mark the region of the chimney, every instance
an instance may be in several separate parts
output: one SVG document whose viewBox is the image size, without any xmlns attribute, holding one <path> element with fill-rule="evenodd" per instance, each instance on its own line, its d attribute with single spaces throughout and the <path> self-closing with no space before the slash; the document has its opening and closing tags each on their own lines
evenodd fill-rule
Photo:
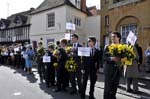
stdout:
<svg viewBox="0 0 150 99">
<path fill-rule="evenodd" d="M 86 12 L 86 0 L 81 0 L 81 10 L 85 12 Z"/>
</svg>

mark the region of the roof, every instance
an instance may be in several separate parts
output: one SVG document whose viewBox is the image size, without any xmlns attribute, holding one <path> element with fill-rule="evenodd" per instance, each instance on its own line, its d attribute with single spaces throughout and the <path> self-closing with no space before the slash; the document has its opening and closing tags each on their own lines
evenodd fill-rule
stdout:
<svg viewBox="0 0 150 99">
<path fill-rule="evenodd" d="M 35 9 L 31 8 L 30 10 L 18 13 L 12 15 L 7 18 L 6 20 L 10 21 L 9 27 L 6 28 L 9 28 L 16 27 L 16 22 L 15 22 L 18 16 L 20 17 L 23 22 L 23 25 L 29 25 L 30 23 L 30 17 L 31 19 L 30 13 Z M 0 22 L 2 20 L 1 18 Z"/>
<path fill-rule="evenodd" d="M 38 6 L 37 9 L 36 9 L 30 14 L 34 14 L 39 13 L 43 11 L 44 11 L 58 7 L 66 4 L 75 8 L 83 12 L 83 11 L 77 8 L 68 0 L 44 0 L 42 4 L 41 2 L 41 5 Z"/>
</svg>

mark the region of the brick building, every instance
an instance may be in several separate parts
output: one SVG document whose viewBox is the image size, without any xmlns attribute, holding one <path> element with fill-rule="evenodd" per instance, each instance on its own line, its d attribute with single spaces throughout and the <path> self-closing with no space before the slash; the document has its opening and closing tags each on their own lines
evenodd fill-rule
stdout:
<svg viewBox="0 0 150 99">
<path fill-rule="evenodd" d="M 150 43 L 150 6 L 150 0 L 101 0 L 101 32 L 103 36 L 101 36 L 101 42 L 103 42 L 103 46 L 104 45 L 108 43 L 109 43 L 109 33 L 113 31 L 120 31 L 122 35 L 122 42 L 126 42 L 126 38 L 129 32 L 129 31 L 133 31 L 137 36 L 138 38 L 138 42 L 141 47 L 142 45 L 143 51 L 147 48 L 148 43 Z"/>
</svg>

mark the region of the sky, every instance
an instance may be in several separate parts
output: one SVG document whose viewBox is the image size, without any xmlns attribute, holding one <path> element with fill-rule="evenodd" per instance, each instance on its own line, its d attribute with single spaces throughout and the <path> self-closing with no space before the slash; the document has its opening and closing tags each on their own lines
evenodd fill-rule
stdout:
<svg viewBox="0 0 150 99">
<path fill-rule="evenodd" d="M 33 8 L 37 8 L 44 0 L 0 0 L 0 19 L 2 18 L 6 18 L 11 15 L 16 13 L 28 10 L 33 7 Z M 88 7 L 93 6 L 97 6 L 97 8 L 100 8 L 100 0 L 87 0 L 87 5 Z"/>
</svg>

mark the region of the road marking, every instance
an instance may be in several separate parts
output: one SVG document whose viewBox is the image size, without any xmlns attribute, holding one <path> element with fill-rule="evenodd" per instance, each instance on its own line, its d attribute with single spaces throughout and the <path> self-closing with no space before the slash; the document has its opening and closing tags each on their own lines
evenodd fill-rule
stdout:
<svg viewBox="0 0 150 99">
<path fill-rule="evenodd" d="M 18 96 L 22 94 L 21 92 L 17 92 L 13 93 L 14 96 Z"/>
</svg>

